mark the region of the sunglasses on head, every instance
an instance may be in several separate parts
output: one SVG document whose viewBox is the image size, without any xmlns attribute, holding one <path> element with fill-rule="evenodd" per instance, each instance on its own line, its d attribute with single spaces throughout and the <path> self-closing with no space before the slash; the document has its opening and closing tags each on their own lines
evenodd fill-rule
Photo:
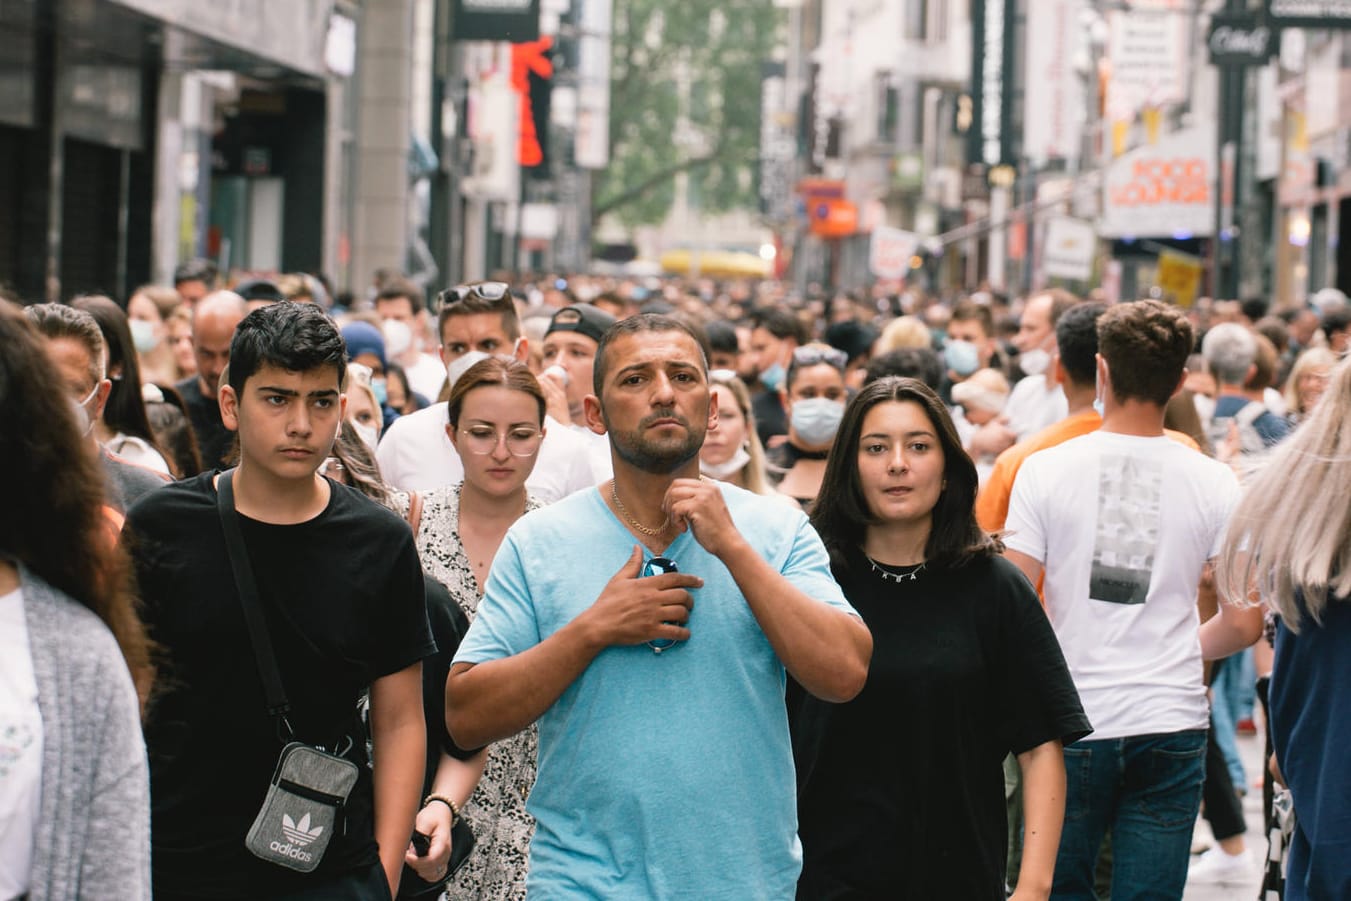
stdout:
<svg viewBox="0 0 1351 901">
<path fill-rule="evenodd" d="M 488 281 L 454 286 L 444 290 L 437 295 L 435 306 L 439 309 L 463 302 L 472 297 L 498 305 L 511 305 L 510 286 L 505 282 Z"/>
<path fill-rule="evenodd" d="M 838 349 L 827 347 L 806 346 L 797 348 L 793 351 L 792 364 L 798 367 L 811 366 L 824 363 L 842 371 L 846 368 L 848 361 L 847 355 Z"/>
</svg>

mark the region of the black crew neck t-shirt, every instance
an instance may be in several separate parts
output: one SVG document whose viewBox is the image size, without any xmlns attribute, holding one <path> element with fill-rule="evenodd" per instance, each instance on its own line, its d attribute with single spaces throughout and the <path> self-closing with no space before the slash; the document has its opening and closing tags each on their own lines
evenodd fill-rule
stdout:
<svg viewBox="0 0 1351 901">
<path fill-rule="evenodd" d="M 212 472 L 153 491 L 128 512 L 126 527 L 149 632 L 160 647 L 162 662 L 146 723 L 146 742 L 151 764 L 152 858 L 156 894 L 180 898 L 265 898 L 285 894 L 343 873 L 367 869 L 378 860 L 373 828 L 373 786 L 357 701 L 373 681 L 409 666 L 436 652 L 428 623 L 421 570 L 410 530 L 400 518 L 350 488 L 331 482 L 331 498 L 323 513 L 299 525 L 272 525 L 240 515 L 240 523 L 291 711 L 288 716 L 297 740 L 335 750 L 358 764 L 359 777 L 345 810 L 345 827 L 333 839 L 317 871 L 303 875 L 253 857 L 244 847 L 245 836 L 259 810 L 285 741 L 265 709 L 263 690 L 220 524 Z"/>
<path fill-rule="evenodd" d="M 956 570 L 927 567 L 901 583 L 883 578 L 856 549 L 833 569 L 846 596 L 873 633 L 874 650 L 866 686 L 853 701 L 835 705 L 807 695 L 790 704 L 799 787 L 799 830 L 805 858 L 798 899 L 887 899 L 1001 901 L 1005 898 L 1006 823 L 1002 761 L 1009 752 L 1021 753 L 1052 739 L 1075 741 L 1090 730 L 1055 636 L 1035 592 L 1018 569 L 1001 557 L 978 559 Z"/>
</svg>

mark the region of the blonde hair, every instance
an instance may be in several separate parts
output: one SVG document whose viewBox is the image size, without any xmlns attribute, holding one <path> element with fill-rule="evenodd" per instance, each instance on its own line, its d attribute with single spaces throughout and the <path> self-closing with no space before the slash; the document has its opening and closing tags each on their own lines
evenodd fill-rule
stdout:
<svg viewBox="0 0 1351 901">
<path fill-rule="evenodd" d="M 924 322 L 915 316 L 905 315 L 893 320 L 885 326 L 875 344 L 873 354 L 877 356 L 896 350 L 908 348 L 928 348 L 933 346 L 931 332 Z"/>
<path fill-rule="evenodd" d="M 744 383 L 737 376 L 710 376 L 710 385 L 727 387 L 732 393 L 745 422 L 747 449 L 749 460 L 739 473 L 747 490 L 759 495 L 773 495 L 777 493 L 769 483 L 766 473 L 766 462 L 764 450 L 758 436 L 749 393 Z"/>
<path fill-rule="evenodd" d="M 1297 357 L 1289 373 L 1285 384 L 1284 397 L 1288 414 L 1296 420 L 1301 420 L 1311 412 L 1302 407 L 1298 383 L 1300 378 L 1316 368 L 1326 368 L 1330 370 L 1337 362 L 1337 357 L 1333 352 L 1325 347 L 1311 347 Z"/>
<path fill-rule="evenodd" d="M 1259 467 L 1246 479 L 1245 492 L 1235 511 L 1217 566 L 1217 586 L 1222 595 L 1235 601 L 1247 598 L 1250 586 L 1256 589 L 1260 598 L 1281 614 L 1287 627 L 1297 632 L 1305 616 L 1319 623 L 1330 592 L 1343 599 L 1351 594 L 1351 510 L 1344 493 L 1328 488 L 1351 483 L 1351 361 L 1344 360 L 1335 368 L 1328 390 L 1308 414 L 1305 422 L 1266 455 Z"/>
</svg>

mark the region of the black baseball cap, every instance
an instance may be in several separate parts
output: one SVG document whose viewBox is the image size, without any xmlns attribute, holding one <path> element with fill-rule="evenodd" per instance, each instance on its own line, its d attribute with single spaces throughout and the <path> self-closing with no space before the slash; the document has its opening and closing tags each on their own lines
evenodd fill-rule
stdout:
<svg viewBox="0 0 1351 901">
<path fill-rule="evenodd" d="M 607 329 L 616 323 L 617 319 L 608 313 L 590 304 L 578 303 L 563 308 L 555 313 L 545 334 L 546 339 L 553 332 L 566 331 L 577 332 L 599 343 Z"/>
</svg>

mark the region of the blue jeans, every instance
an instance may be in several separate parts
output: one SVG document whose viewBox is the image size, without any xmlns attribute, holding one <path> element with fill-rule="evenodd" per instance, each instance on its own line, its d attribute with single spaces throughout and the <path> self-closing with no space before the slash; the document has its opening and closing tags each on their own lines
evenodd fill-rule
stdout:
<svg viewBox="0 0 1351 901">
<path fill-rule="evenodd" d="M 1216 661 L 1213 666 L 1212 691 L 1212 723 L 1234 787 L 1242 792 L 1247 792 L 1247 779 L 1237 745 L 1236 728 L 1239 720 L 1252 715 L 1256 678 L 1251 648 L 1232 656 Z"/>
<path fill-rule="evenodd" d="M 1192 829 L 1198 813 L 1204 777 L 1206 730 L 1195 730 L 1175 733 L 1077 742 L 1064 748 L 1067 782 L 1065 821 L 1056 865 L 1052 895 L 1053 901 L 1094 901 L 1094 869 L 1105 834 L 1112 835 L 1113 861 L 1111 898 L 1115 901 L 1178 901 L 1182 896 L 1188 868 Z"/>
</svg>

